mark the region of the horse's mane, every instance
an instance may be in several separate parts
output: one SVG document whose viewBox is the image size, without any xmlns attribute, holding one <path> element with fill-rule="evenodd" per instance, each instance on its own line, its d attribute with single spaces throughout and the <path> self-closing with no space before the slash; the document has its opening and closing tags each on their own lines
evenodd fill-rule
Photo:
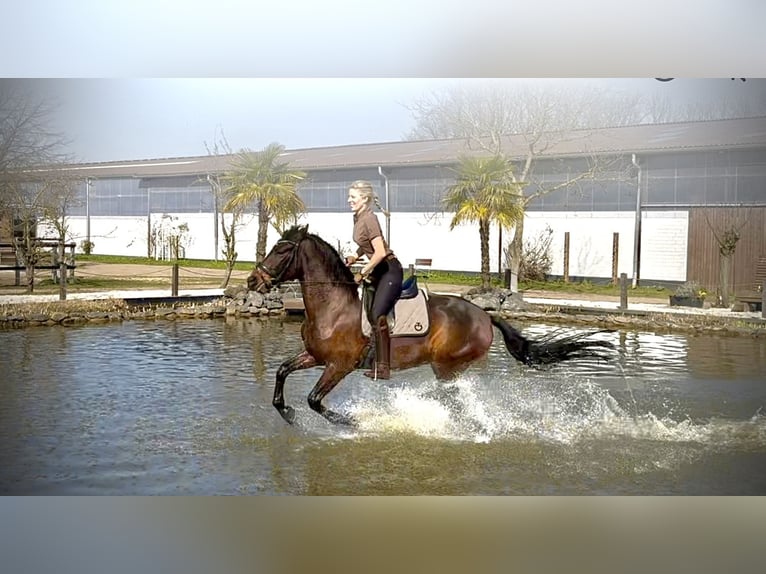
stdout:
<svg viewBox="0 0 766 574">
<path fill-rule="evenodd" d="M 312 233 L 308 233 L 306 226 L 294 226 L 283 234 L 283 238 L 292 241 L 299 241 L 304 238 L 313 242 L 322 258 L 322 262 L 326 265 L 330 276 L 330 280 L 335 281 L 341 286 L 345 288 L 356 297 L 358 297 L 358 289 L 357 285 L 354 281 L 354 276 L 343 260 L 338 252 L 334 247 L 319 236 Z"/>
</svg>

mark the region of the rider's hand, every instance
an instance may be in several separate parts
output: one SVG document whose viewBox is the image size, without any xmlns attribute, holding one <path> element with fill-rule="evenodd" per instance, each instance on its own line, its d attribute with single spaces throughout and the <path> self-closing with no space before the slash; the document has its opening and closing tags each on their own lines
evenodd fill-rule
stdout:
<svg viewBox="0 0 766 574">
<path fill-rule="evenodd" d="M 354 278 L 354 280 L 356 284 L 360 284 L 364 279 L 364 276 L 360 273 L 355 273 Z"/>
<path fill-rule="evenodd" d="M 346 256 L 345 259 L 345 263 L 347 266 L 351 266 L 352 265 L 357 261 L 357 257 L 356 257 L 352 255 L 350 256 Z"/>
</svg>

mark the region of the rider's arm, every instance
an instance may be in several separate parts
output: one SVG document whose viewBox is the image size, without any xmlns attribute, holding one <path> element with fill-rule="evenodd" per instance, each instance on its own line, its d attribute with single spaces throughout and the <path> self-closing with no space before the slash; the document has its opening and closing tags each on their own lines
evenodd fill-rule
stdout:
<svg viewBox="0 0 766 574">
<path fill-rule="evenodd" d="M 382 236 L 377 236 L 371 240 L 374 251 L 368 262 L 361 270 L 361 274 L 365 277 L 370 274 L 377 264 L 385 258 L 387 254 L 384 242 Z"/>
<path fill-rule="evenodd" d="M 350 266 L 354 264 L 361 258 L 364 256 L 361 247 L 357 250 L 357 253 L 345 257 L 345 261 L 347 266 Z"/>
</svg>

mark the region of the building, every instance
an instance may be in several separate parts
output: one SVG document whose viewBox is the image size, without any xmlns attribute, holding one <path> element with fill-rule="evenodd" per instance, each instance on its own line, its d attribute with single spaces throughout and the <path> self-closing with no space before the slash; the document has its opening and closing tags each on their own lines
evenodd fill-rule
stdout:
<svg viewBox="0 0 766 574">
<path fill-rule="evenodd" d="M 537 161 L 526 193 L 535 192 L 536 186 L 565 181 L 566 173 L 577 173 L 592 157 L 613 158 L 618 166 L 592 180 L 584 180 L 538 198 L 528 206 L 523 237 L 533 241 L 548 225 L 552 231 L 553 276 L 565 274 L 564 239 L 569 245 L 568 276 L 609 281 L 615 272 L 633 277 L 636 270 L 643 283 L 672 283 L 694 279 L 711 288 L 718 284 L 718 252 L 715 234 L 733 225 L 742 235 L 733 260 L 730 285 L 752 282 L 754 261 L 766 255 L 766 117 L 623 127 L 574 132 L 552 145 Z M 431 258 L 434 269 L 475 272 L 480 268 L 478 228 L 462 226 L 449 231 L 450 214 L 440 211 L 442 192 L 454 181 L 453 169 L 465 143 L 457 140 L 410 141 L 305 149 L 285 150 L 284 159 L 310 175 L 299 190 L 309 212 L 300 220 L 340 250 L 351 249 L 351 217 L 346 202 L 347 186 L 356 179 L 371 179 L 391 219 L 380 216 L 391 245 L 405 266 L 419 258 Z M 94 253 L 146 256 L 157 239 L 157 222 L 167 221 L 187 224 L 186 258 L 220 259 L 216 202 L 206 176 L 226 170 L 227 156 L 203 156 L 72 165 L 69 169 L 83 178 L 80 203 L 69 213 L 70 241 L 92 240 Z M 254 259 L 257 221 L 253 218 L 238 234 L 240 260 Z M 510 240 L 492 229 L 491 270 L 504 269 L 502 247 Z M 527 148 L 524 135 L 509 135 L 505 150 L 522 150 Z M 278 238 L 275 230 L 269 232 L 269 246 Z"/>
</svg>

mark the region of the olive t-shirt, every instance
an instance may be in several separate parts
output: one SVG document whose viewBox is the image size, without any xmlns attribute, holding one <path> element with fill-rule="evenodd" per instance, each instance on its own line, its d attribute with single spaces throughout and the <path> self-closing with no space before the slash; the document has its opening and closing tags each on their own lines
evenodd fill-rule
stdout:
<svg viewBox="0 0 766 574">
<path fill-rule="evenodd" d="M 371 241 L 376 237 L 383 239 L 386 254 L 392 253 L 385 241 L 381 229 L 377 216 L 370 209 L 366 209 L 359 214 L 354 216 L 353 240 L 358 244 L 357 256 L 365 255 L 370 259 L 374 253 L 374 249 Z"/>
</svg>

